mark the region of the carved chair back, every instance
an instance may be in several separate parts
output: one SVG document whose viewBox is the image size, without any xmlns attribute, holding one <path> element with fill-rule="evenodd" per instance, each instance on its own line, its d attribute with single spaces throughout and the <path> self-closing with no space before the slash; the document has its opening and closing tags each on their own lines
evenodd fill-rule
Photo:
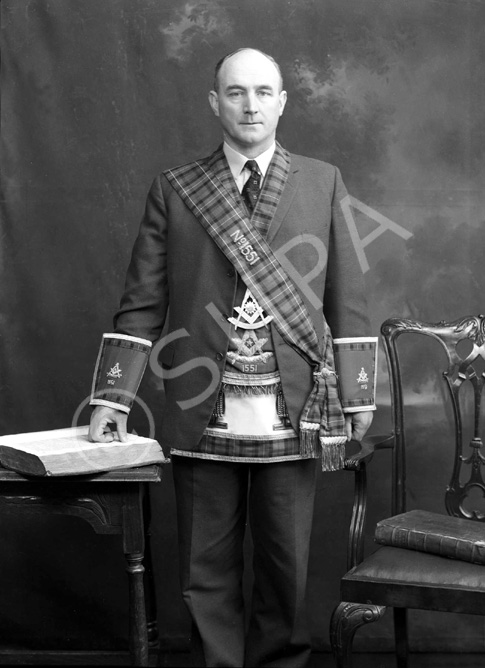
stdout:
<svg viewBox="0 0 485 668">
<path fill-rule="evenodd" d="M 393 452 L 393 502 L 392 515 L 406 512 L 406 436 L 404 420 L 401 361 L 399 355 L 397 341 L 402 334 L 418 334 L 431 337 L 439 342 L 446 353 L 447 363 L 443 376 L 451 402 L 454 428 L 454 461 L 450 479 L 445 494 L 445 506 L 449 515 L 485 522 L 485 513 L 477 509 L 470 509 L 470 498 L 485 498 L 485 486 L 483 474 L 485 463 L 485 452 L 483 448 L 482 431 L 485 376 L 485 315 L 467 317 L 448 323 L 443 321 L 434 325 L 409 319 L 388 318 L 382 325 L 381 330 L 389 367 L 393 419 L 395 434 L 395 446 Z M 473 400 L 471 431 L 463 429 L 465 417 L 463 396 L 466 386 L 471 386 Z M 467 443 L 465 433 L 471 434 L 471 438 Z"/>
</svg>

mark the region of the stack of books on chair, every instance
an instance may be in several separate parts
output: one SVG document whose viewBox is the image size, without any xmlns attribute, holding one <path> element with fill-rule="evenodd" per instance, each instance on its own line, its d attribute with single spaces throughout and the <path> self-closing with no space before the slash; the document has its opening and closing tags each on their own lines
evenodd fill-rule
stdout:
<svg viewBox="0 0 485 668">
<path fill-rule="evenodd" d="M 421 510 L 413 510 L 378 522 L 375 533 L 375 541 L 380 544 L 426 552 L 478 564 L 485 565 L 485 523 Z"/>
</svg>

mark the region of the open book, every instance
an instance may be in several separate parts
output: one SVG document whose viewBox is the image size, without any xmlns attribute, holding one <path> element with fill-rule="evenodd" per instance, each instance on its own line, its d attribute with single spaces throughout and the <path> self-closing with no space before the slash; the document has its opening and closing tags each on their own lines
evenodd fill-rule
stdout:
<svg viewBox="0 0 485 668">
<path fill-rule="evenodd" d="M 123 443 L 116 441 L 108 444 L 88 442 L 88 426 L 70 428 L 10 435 L 0 437 L 0 466 L 26 475 L 39 476 L 58 476 L 94 473 L 104 471 L 144 466 L 149 464 L 162 463 L 166 461 L 161 447 L 156 440 L 129 434 L 129 442 Z"/>
</svg>

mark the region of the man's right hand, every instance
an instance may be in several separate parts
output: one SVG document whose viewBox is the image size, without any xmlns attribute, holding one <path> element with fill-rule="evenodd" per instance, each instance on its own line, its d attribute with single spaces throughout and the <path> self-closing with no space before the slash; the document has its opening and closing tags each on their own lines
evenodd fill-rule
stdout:
<svg viewBox="0 0 485 668">
<path fill-rule="evenodd" d="M 95 406 L 91 417 L 88 437 L 90 441 L 95 442 L 108 443 L 117 440 L 124 442 L 128 441 L 127 430 L 127 420 L 128 416 L 125 412 L 105 406 Z M 110 424 L 114 424 L 116 428 L 114 432 L 110 430 Z"/>
</svg>

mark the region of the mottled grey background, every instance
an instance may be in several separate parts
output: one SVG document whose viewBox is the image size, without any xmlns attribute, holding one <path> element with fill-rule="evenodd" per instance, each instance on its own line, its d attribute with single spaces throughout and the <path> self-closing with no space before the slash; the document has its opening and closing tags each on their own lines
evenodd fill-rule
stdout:
<svg viewBox="0 0 485 668">
<path fill-rule="evenodd" d="M 376 335 L 383 319 L 394 314 L 436 321 L 484 311 L 485 183 L 484 139 L 485 3 L 478 0 L 193 0 L 4 0 L 2 7 L 3 60 L 2 71 L 3 206 L 1 260 L 0 434 L 69 426 L 76 409 L 90 391 L 91 375 L 102 331 L 111 331 L 111 318 L 123 286 L 124 274 L 150 182 L 160 170 L 211 152 L 221 137 L 206 100 L 216 60 L 239 46 L 253 46 L 269 52 L 281 63 L 289 98 L 278 137 L 287 149 L 338 164 L 352 196 L 356 237 Z M 2 512 L 0 641 L 22 645 L 113 646 L 125 635 L 127 620 L 124 566 L 116 538 L 94 536 L 89 527 L 72 520 L 45 518 L 31 524 Z M 310 615 L 316 648 L 328 648 L 328 618 L 338 599 L 338 577 L 345 571 L 346 525 L 351 505 L 352 481 L 343 473 L 320 479 L 311 568 Z M 438 460 L 428 452 L 430 439 L 441 438 L 448 421 L 442 404 L 431 397 L 439 379 L 427 372 L 431 352 L 425 347 L 411 350 L 408 373 L 416 406 L 411 418 L 421 459 L 410 470 L 412 504 L 427 496 L 430 478 L 444 488 L 448 453 Z M 162 635 L 169 640 L 189 636 L 188 621 L 178 593 L 176 540 L 171 475 L 167 470 L 165 487 L 154 495 L 155 521 L 154 531 Z M 412 613 L 412 647 L 423 649 L 483 649 L 483 619 Z M 370 490 L 370 522 L 389 510 L 389 462 L 386 453 L 375 464 Z M 389 402 L 384 355 L 380 355 L 377 430 L 389 429 Z M 364 647 L 390 647 L 392 626 L 386 621 L 358 634 Z M 159 420 L 162 400 L 157 379 L 148 375 L 140 392 Z M 425 383 L 417 379 L 416 369 L 426 370 Z M 132 417 L 143 431 L 143 414 Z"/>
</svg>

